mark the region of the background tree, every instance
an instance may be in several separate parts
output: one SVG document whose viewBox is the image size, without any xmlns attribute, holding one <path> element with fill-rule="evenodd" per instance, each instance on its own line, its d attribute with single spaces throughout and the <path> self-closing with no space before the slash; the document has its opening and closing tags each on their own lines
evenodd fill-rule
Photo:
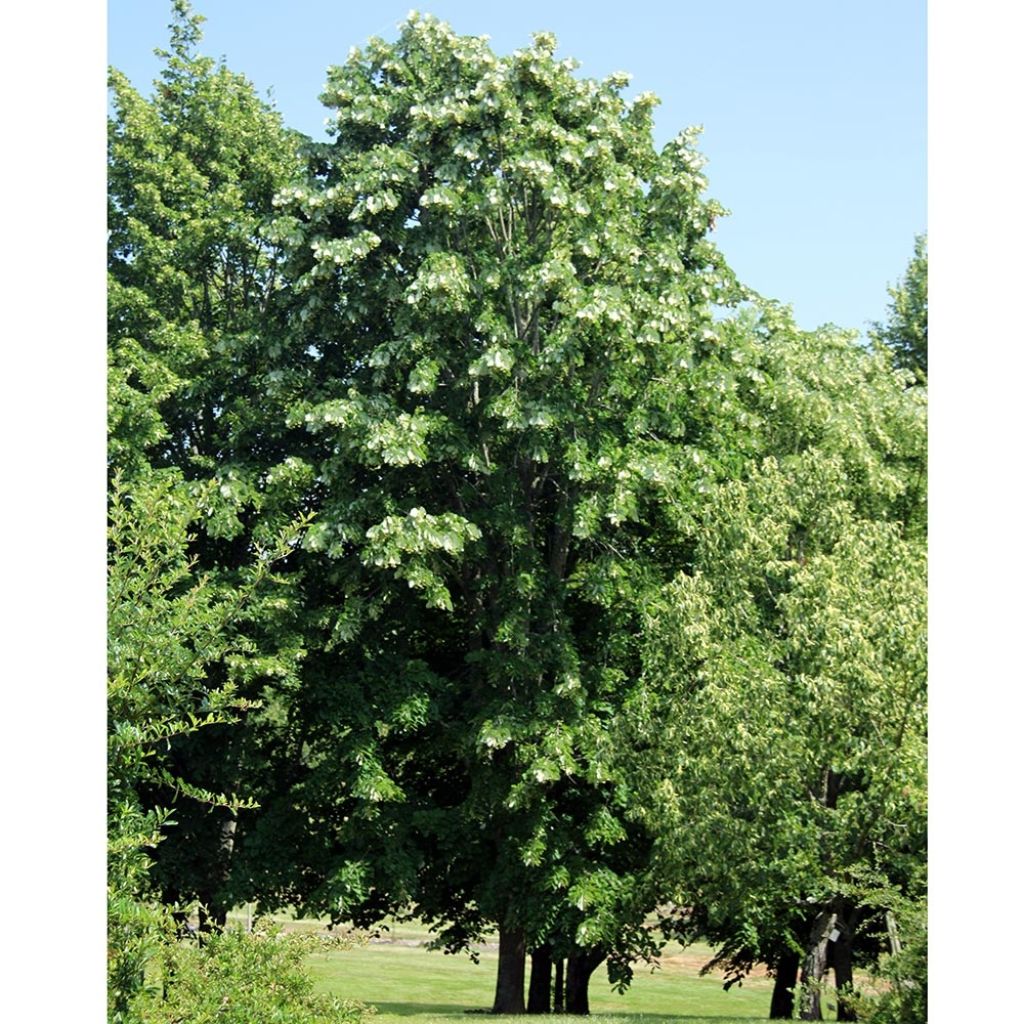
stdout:
<svg viewBox="0 0 1024 1024">
<path fill-rule="evenodd" d="M 160 51 L 165 67 L 151 99 L 140 96 L 117 70 L 110 71 L 112 115 L 109 121 L 109 283 L 110 465 L 130 481 L 153 469 L 178 471 L 197 513 L 188 543 L 189 556 L 214 587 L 240 586 L 258 546 L 272 546 L 281 530 L 304 515 L 301 471 L 282 460 L 287 400 L 275 390 L 275 365 L 293 357 L 281 349 L 274 300 L 281 285 L 279 252 L 260 232 L 276 191 L 301 171 L 300 138 L 282 127 L 279 116 L 260 100 L 247 80 L 197 53 L 201 20 L 184 0 L 174 0 L 170 50 Z M 245 623 L 251 643 L 243 650 L 206 662 L 206 675 L 213 691 L 231 678 L 240 691 L 264 704 L 242 729 L 213 727 L 174 739 L 172 756 L 197 784 L 214 791 L 255 790 L 262 759 L 250 752 L 256 737 L 272 733 L 302 649 L 289 589 L 283 587 Z M 169 899 L 199 899 L 220 918 L 233 898 L 229 883 L 235 811 L 185 802 L 175 808 L 176 829 L 159 850 L 157 871 Z M 175 797 L 158 785 L 142 796 L 153 805 L 174 805 Z"/>
<path fill-rule="evenodd" d="M 208 1015 L 257 1023 L 286 1018 L 295 1022 L 358 1021 L 358 1011 L 325 997 L 314 997 L 300 965 L 308 950 L 269 934 L 225 935 L 198 948 L 179 942 L 172 914 L 190 911 L 189 898 L 218 894 L 224 851 L 184 873 L 169 870 L 181 857 L 154 863 L 165 851 L 186 849 L 198 822 L 219 837 L 222 825 L 251 805 L 259 773 L 217 756 L 265 736 L 277 710 L 250 698 L 266 696 L 268 680 L 288 679 L 295 655 L 287 645 L 291 573 L 276 572 L 293 557 L 304 521 L 289 493 L 289 466 L 264 472 L 284 423 L 261 388 L 271 374 L 276 257 L 257 232 L 274 190 L 298 165 L 294 140 L 242 79 L 194 55 L 199 19 L 177 2 L 165 75 L 152 102 L 142 100 L 116 71 L 111 73 L 114 113 L 110 123 L 109 406 L 110 517 L 108 615 L 108 1016 L 111 1021 L 154 1022 Z M 251 983 L 269 969 L 276 978 L 271 989 Z"/>
<path fill-rule="evenodd" d="M 648 646 L 645 680 L 632 699 L 632 727 L 651 741 L 643 779 L 647 795 L 635 805 L 644 818 L 664 817 L 655 857 L 659 874 L 677 880 L 676 903 L 699 909 L 695 922 L 721 948 L 718 961 L 740 977 L 758 959 L 780 966 L 788 949 L 802 958 L 802 1018 L 818 1019 L 817 989 L 823 977 L 829 945 L 839 987 L 852 997 L 852 956 L 873 918 L 907 897 L 920 898 L 924 849 L 925 582 L 920 474 L 924 433 L 923 396 L 876 358 L 837 333 L 801 334 L 770 308 L 757 329 L 763 336 L 760 386 L 750 395 L 753 432 L 765 451 L 713 486 L 694 528 L 694 562 L 652 601 L 645 630 Z M 841 1014 L 852 1013 L 852 999 L 845 998 Z"/>
<path fill-rule="evenodd" d="M 921 383 L 926 383 L 928 366 L 928 277 L 927 238 L 923 234 L 915 239 L 914 252 L 903 278 L 896 286 L 888 289 L 891 300 L 888 309 L 888 318 L 885 324 L 875 323 L 870 334 L 874 342 L 892 351 L 894 366 L 913 372 Z"/>
<path fill-rule="evenodd" d="M 277 349 L 273 333 L 273 296 L 280 284 L 277 254 L 259 232 L 275 192 L 299 171 L 298 136 L 283 129 L 278 115 L 261 102 L 246 79 L 196 53 L 202 19 L 182 0 L 174 0 L 170 51 L 159 51 L 166 65 L 151 100 L 142 99 L 119 71 L 110 70 L 111 103 L 108 154 L 109 215 L 110 365 L 155 402 L 164 424 L 141 435 L 139 417 L 130 420 L 137 433 L 126 439 L 120 418 L 111 422 L 111 457 L 115 464 L 131 457 L 129 451 L 143 450 L 155 465 L 178 465 L 189 478 L 222 475 L 225 481 L 238 478 L 238 493 L 205 495 L 212 502 L 222 500 L 211 516 L 221 519 L 221 533 L 230 532 L 231 514 L 256 485 L 245 469 L 274 419 L 265 392 L 268 356 Z M 173 390 L 163 383 L 170 373 L 182 383 Z"/>
</svg>

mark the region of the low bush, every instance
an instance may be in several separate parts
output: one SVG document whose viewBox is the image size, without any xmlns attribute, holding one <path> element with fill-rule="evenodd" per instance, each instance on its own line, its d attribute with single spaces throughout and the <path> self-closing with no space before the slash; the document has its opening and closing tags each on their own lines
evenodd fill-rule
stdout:
<svg viewBox="0 0 1024 1024">
<path fill-rule="evenodd" d="M 925 1024 L 927 1018 L 927 904 L 923 899 L 917 902 L 906 900 L 899 908 L 900 933 L 895 952 L 882 955 L 875 974 L 886 986 L 884 993 L 876 999 L 862 1001 L 857 1007 L 858 1019 L 869 1024 Z"/>
<path fill-rule="evenodd" d="M 313 992 L 313 984 L 303 964 L 310 952 L 338 945 L 337 941 L 314 936 L 282 934 L 279 928 L 258 924 L 251 934 L 235 928 L 205 937 L 201 944 L 193 940 L 167 942 L 152 959 L 146 987 L 133 1004 L 132 1024 L 304 1024 L 359 1024 L 366 1010 L 361 1005 Z"/>
</svg>

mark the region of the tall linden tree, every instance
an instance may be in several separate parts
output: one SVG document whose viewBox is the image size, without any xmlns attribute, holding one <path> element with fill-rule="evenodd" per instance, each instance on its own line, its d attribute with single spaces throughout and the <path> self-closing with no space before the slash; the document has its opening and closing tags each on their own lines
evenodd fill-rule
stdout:
<svg viewBox="0 0 1024 1024">
<path fill-rule="evenodd" d="M 296 788 L 325 893 L 351 907 L 385 907 L 381 892 L 401 876 L 405 892 L 453 943 L 493 923 L 501 936 L 495 1011 L 522 1011 L 525 952 L 547 946 L 569 953 L 578 991 L 605 954 L 628 945 L 627 933 L 645 909 L 635 884 L 645 835 L 624 817 L 633 796 L 630 774 L 612 766 L 610 731 L 628 682 L 640 671 L 640 596 L 670 579 L 688 557 L 676 522 L 724 466 L 702 456 L 732 409 L 743 360 L 716 320 L 716 306 L 735 304 L 743 295 L 708 235 L 721 208 L 707 198 L 693 131 L 683 133 L 658 152 L 652 142 L 653 95 L 624 99 L 625 74 L 598 81 L 576 77 L 574 61 L 558 59 L 549 33 L 506 58 L 434 19 L 412 14 L 394 44 L 375 39 L 330 71 L 324 94 L 335 140 L 314 154 L 314 181 L 280 192 L 273 237 L 288 248 L 290 346 L 315 360 L 290 421 L 308 431 L 319 511 L 305 546 L 323 559 L 334 651 L 305 695 L 307 775 Z M 386 859 L 352 855 L 370 834 L 388 838 Z M 346 774 L 334 756 L 357 740 L 362 775 Z"/>
</svg>

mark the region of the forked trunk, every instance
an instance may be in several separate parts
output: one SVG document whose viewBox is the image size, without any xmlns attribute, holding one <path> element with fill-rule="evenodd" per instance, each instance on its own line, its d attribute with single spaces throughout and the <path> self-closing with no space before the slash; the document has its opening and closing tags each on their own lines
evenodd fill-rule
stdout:
<svg viewBox="0 0 1024 1024">
<path fill-rule="evenodd" d="M 822 1020 L 821 1005 L 821 989 L 826 972 L 829 935 L 835 926 L 836 914 L 832 911 L 823 911 L 816 916 L 812 926 L 801 975 L 800 1019 L 812 1021 Z"/>
<path fill-rule="evenodd" d="M 555 962 L 554 1002 L 553 1011 L 557 1014 L 561 1014 L 565 1012 L 565 992 L 564 971 L 565 963 L 564 959 L 560 957 Z"/>
<path fill-rule="evenodd" d="M 832 946 L 832 961 L 837 992 L 837 1021 L 857 1021 L 857 1014 L 852 1001 L 854 989 L 853 981 L 852 938 L 845 929 L 841 929 L 841 934 Z"/>
<path fill-rule="evenodd" d="M 504 925 L 499 928 L 498 969 L 494 1003 L 492 1011 L 495 1014 L 523 1014 L 526 1009 L 524 999 L 525 961 L 526 957 L 525 934 L 522 928 L 515 928 Z"/>
<path fill-rule="evenodd" d="M 534 950 L 531 955 L 531 967 L 527 1006 L 527 1012 L 531 1014 L 546 1014 L 551 1012 L 551 984 L 552 964 L 551 949 L 545 945 Z"/>
<path fill-rule="evenodd" d="M 220 859 L 214 867 L 214 877 L 208 880 L 205 892 L 200 891 L 200 904 L 198 910 L 200 944 L 211 932 L 222 931 L 225 927 L 229 906 L 224 902 L 223 893 L 230 879 L 237 826 L 237 819 L 232 812 L 219 826 Z"/>
<path fill-rule="evenodd" d="M 795 1006 L 794 991 L 797 981 L 800 962 L 799 954 L 787 949 L 779 957 L 775 967 L 775 978 L 769 1013 L 769 1019 L 792 1019 Z"/>
<path fill-rule="evenodd" d="M 565 1009 L 567 1013 L 585 1015 L 589 1014 L 589 1003 L 588 988 L 591 975 L 605 958 L 605 952 L 600 949 L 578 949 L 569 954 L 566 974 Z"/>
</svg>

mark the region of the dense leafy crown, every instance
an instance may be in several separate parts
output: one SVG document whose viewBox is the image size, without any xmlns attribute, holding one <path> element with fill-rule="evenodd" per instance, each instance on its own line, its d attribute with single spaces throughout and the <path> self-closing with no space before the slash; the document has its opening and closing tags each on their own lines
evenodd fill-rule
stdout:
<svg viewBox="0 0 1024 1024">
<path fill-rule="evenodd" d="M 465 815 L 509 839 L 513 872 L 541 872 L 538 890 L 566 890 L 565 850 L 630 844 L 612 809 L 596 812 L 614 788 L 602 739 L 638 655 L 630 639 L 637 591 L 682 555 L 653 542 L 717 468 L 701 455 L 742 383 L 744 359 L 715 313 L 744 295 L 707 235 L 722 208 L 701 195 L 706 185 L 692 130 L 656 152 L 651 135 L 652 94 L 623 99 L 624 74 L 600 82 L 576 77 L 574 61 L 556 59 L 554 37 L 538 33 L 529 48 L 498 58 L 483 39 L 460 37 L 434 18 L 412 15 L 394 45 L 375 39 L 329 73 L 324 95 L 336 141 L 314 153 L 315 181 L 280 192 L 272 237 L 290 250 L 291 345 L 299 363 L 277 383 L 313 440 L 321 510 L 306 547 L 327 557 L 345 599 L 333 639 L 363 657 L 407 657 L 418 669 L 390 673 L 391 709 L 419 704 L 418 758 L 426 759 L 434 735 Z M 387 750 L 390 738 L 369 735 L 362 756 L 391 777 L 374 788 L 386 800 L 426 800 L 423 779 Z M 565 793 L 583 789 L 597 801 L 577 824 L 556 827 Z M 376 708 L 385 700 L 379 684 L 358 698 Z M 497 869 L 488 885 L 507 894 L 509 880 Z M 408 603 L 410 588 L 424 597 L 418 611 Z M 616 888 L 596 878 L 594 892 Z M 573 903 L 593 903 L 581 888 Z"/>
<path fill-rule="evenodd" d="M 837 333 L 801 334 L 770 309 L 761 319 L 764 384 L 752 407 L 763 414 L 754 452 L 730 478 L 712 485 L 695 524 L 692 565 L 651 598 L 644 625 L 644 673 L 627 707 L 628 735 L 647 738 L 634 815 L 659 819 L 655 874 L 676 881 L 675 901 L 696 911 L 677 923 L 686 937 L 701 934 L 719 944 L 719 959 L 739 978 L 757 961 L 774 962 L 789 949 L 803 948 L 815 913 L 833 911 L 851 936 L 856 922 L 921 891 L 925 835 L 925 720 L 924 395 L 881 354 L 870 354 Z"/>
<path fill-rule="evenodd" d="M 572 62 L 554 60 L 554 39 L 539 34 L 530 49 L 497 59 L 481 39 L 460 38 L 434 19 L 412 17 L 394 46 L 375 40 L 331 73 L 324 100 L 335 109 L 336 144 L 323 148 L 317 184 L 283 191 L 274 236 L 291 246 L 294 301 L 318 382 L 293 415 L 337 453 L 344 477 L 325 464 L 326 512 L 309 543 L 340 556 L 356 545 L 368 564 L 397 570 L 437 608 L 452 605 L 441 567 L 491 520 L 490 540 L 521 550 L 517 573 L 542 573 L 537 519 L 581 541 L 638 518 L 639 501 L 668 474 L 660 466 L 688 430 L 685 371 L 717 345 L 711 304 L 738 294 L 718 252 L 703 236 L 721 209 L 698 196 L 705 183 L 688 133 L 657 154 L 650 141 L 650 94 L 627 104 L 620 96 L 624 75 L 599 83 L 574 77 Z M 548 545 L 548 568 L 560 569 L 558 545 Z M 348 477 L 351 462 L 366 470 L 354 485 Z"/>
<path fill-rule="evenodd" d="M 279 252 L 262 233 L 275 193 L 299 174 L 298 136 L 282 127 L 280 116 L 262 101 L 246 78 L 197 53 L 200 19 L 183 0 L 176 0 L 170 51 L 159 51 L 165 64 L 152 99 L 143 98 L 119 71 L 110 71 L 112 115 L 108 126 L 109 422 L 109 456 L 112 466 L 131 473 L 144 464 L 179 467 L 192 479 L 207 481 L 203 494 L 212 533 L 239 533 L 238 508 L 253 500 L 257 476 L 252 465 L 272 458 L 269 442 L 279 419 L 261 397 L 274 346 L 273 297 L 280 285 Z"/>
<path fill-rule="evenodd" d="M 868 352 L 835 328 L 799 332 L 788 313 L 741 287 L 708 237 L 723 209 L 708 197 L 694 129 L 655 149 L 650 93 L 626 100 L 627 75 L 583 79 L 546 32 L 505 58 L 431 17 L 411 14 L 393 44 L 375 38 L 329 72 L 323 95 L 334 142 L 302 144 L 239 76 L 196 54 L 199 19 L 177 0 L 171 45 L 153 100 L 144 100 L 114 71 L 110 132 L 110 458 L 112 469 L 111 821 L 120 852 L 113 863 L 114 926 L 125 941 L 113 964 L 130 996 L 151 930 L 133 918 L 150 881 L 222 909 L 251 897 L 369 923 L 413 905 L 453 950 L 494 924 L 559 957 L 587 950 L 627 981 L 630 959 L 655 951 L 645 915 L 668 898 L 688 907 L 735 973 L 805 940 L 811 906 L 848 915 L 917 899 L 923 855 L 924 387 L 927 315 L 923 240 L 894 301 L 884 351 Z M 221 805 L 211 814 L 179 799 L 154 872 L 143 852 L 167 817 L 151 807 L 171 786 Z M 216 796 L 240 785 L 260 810 Z M 244 707 L 245 729 L 225 722 Z"/>
</svg>

